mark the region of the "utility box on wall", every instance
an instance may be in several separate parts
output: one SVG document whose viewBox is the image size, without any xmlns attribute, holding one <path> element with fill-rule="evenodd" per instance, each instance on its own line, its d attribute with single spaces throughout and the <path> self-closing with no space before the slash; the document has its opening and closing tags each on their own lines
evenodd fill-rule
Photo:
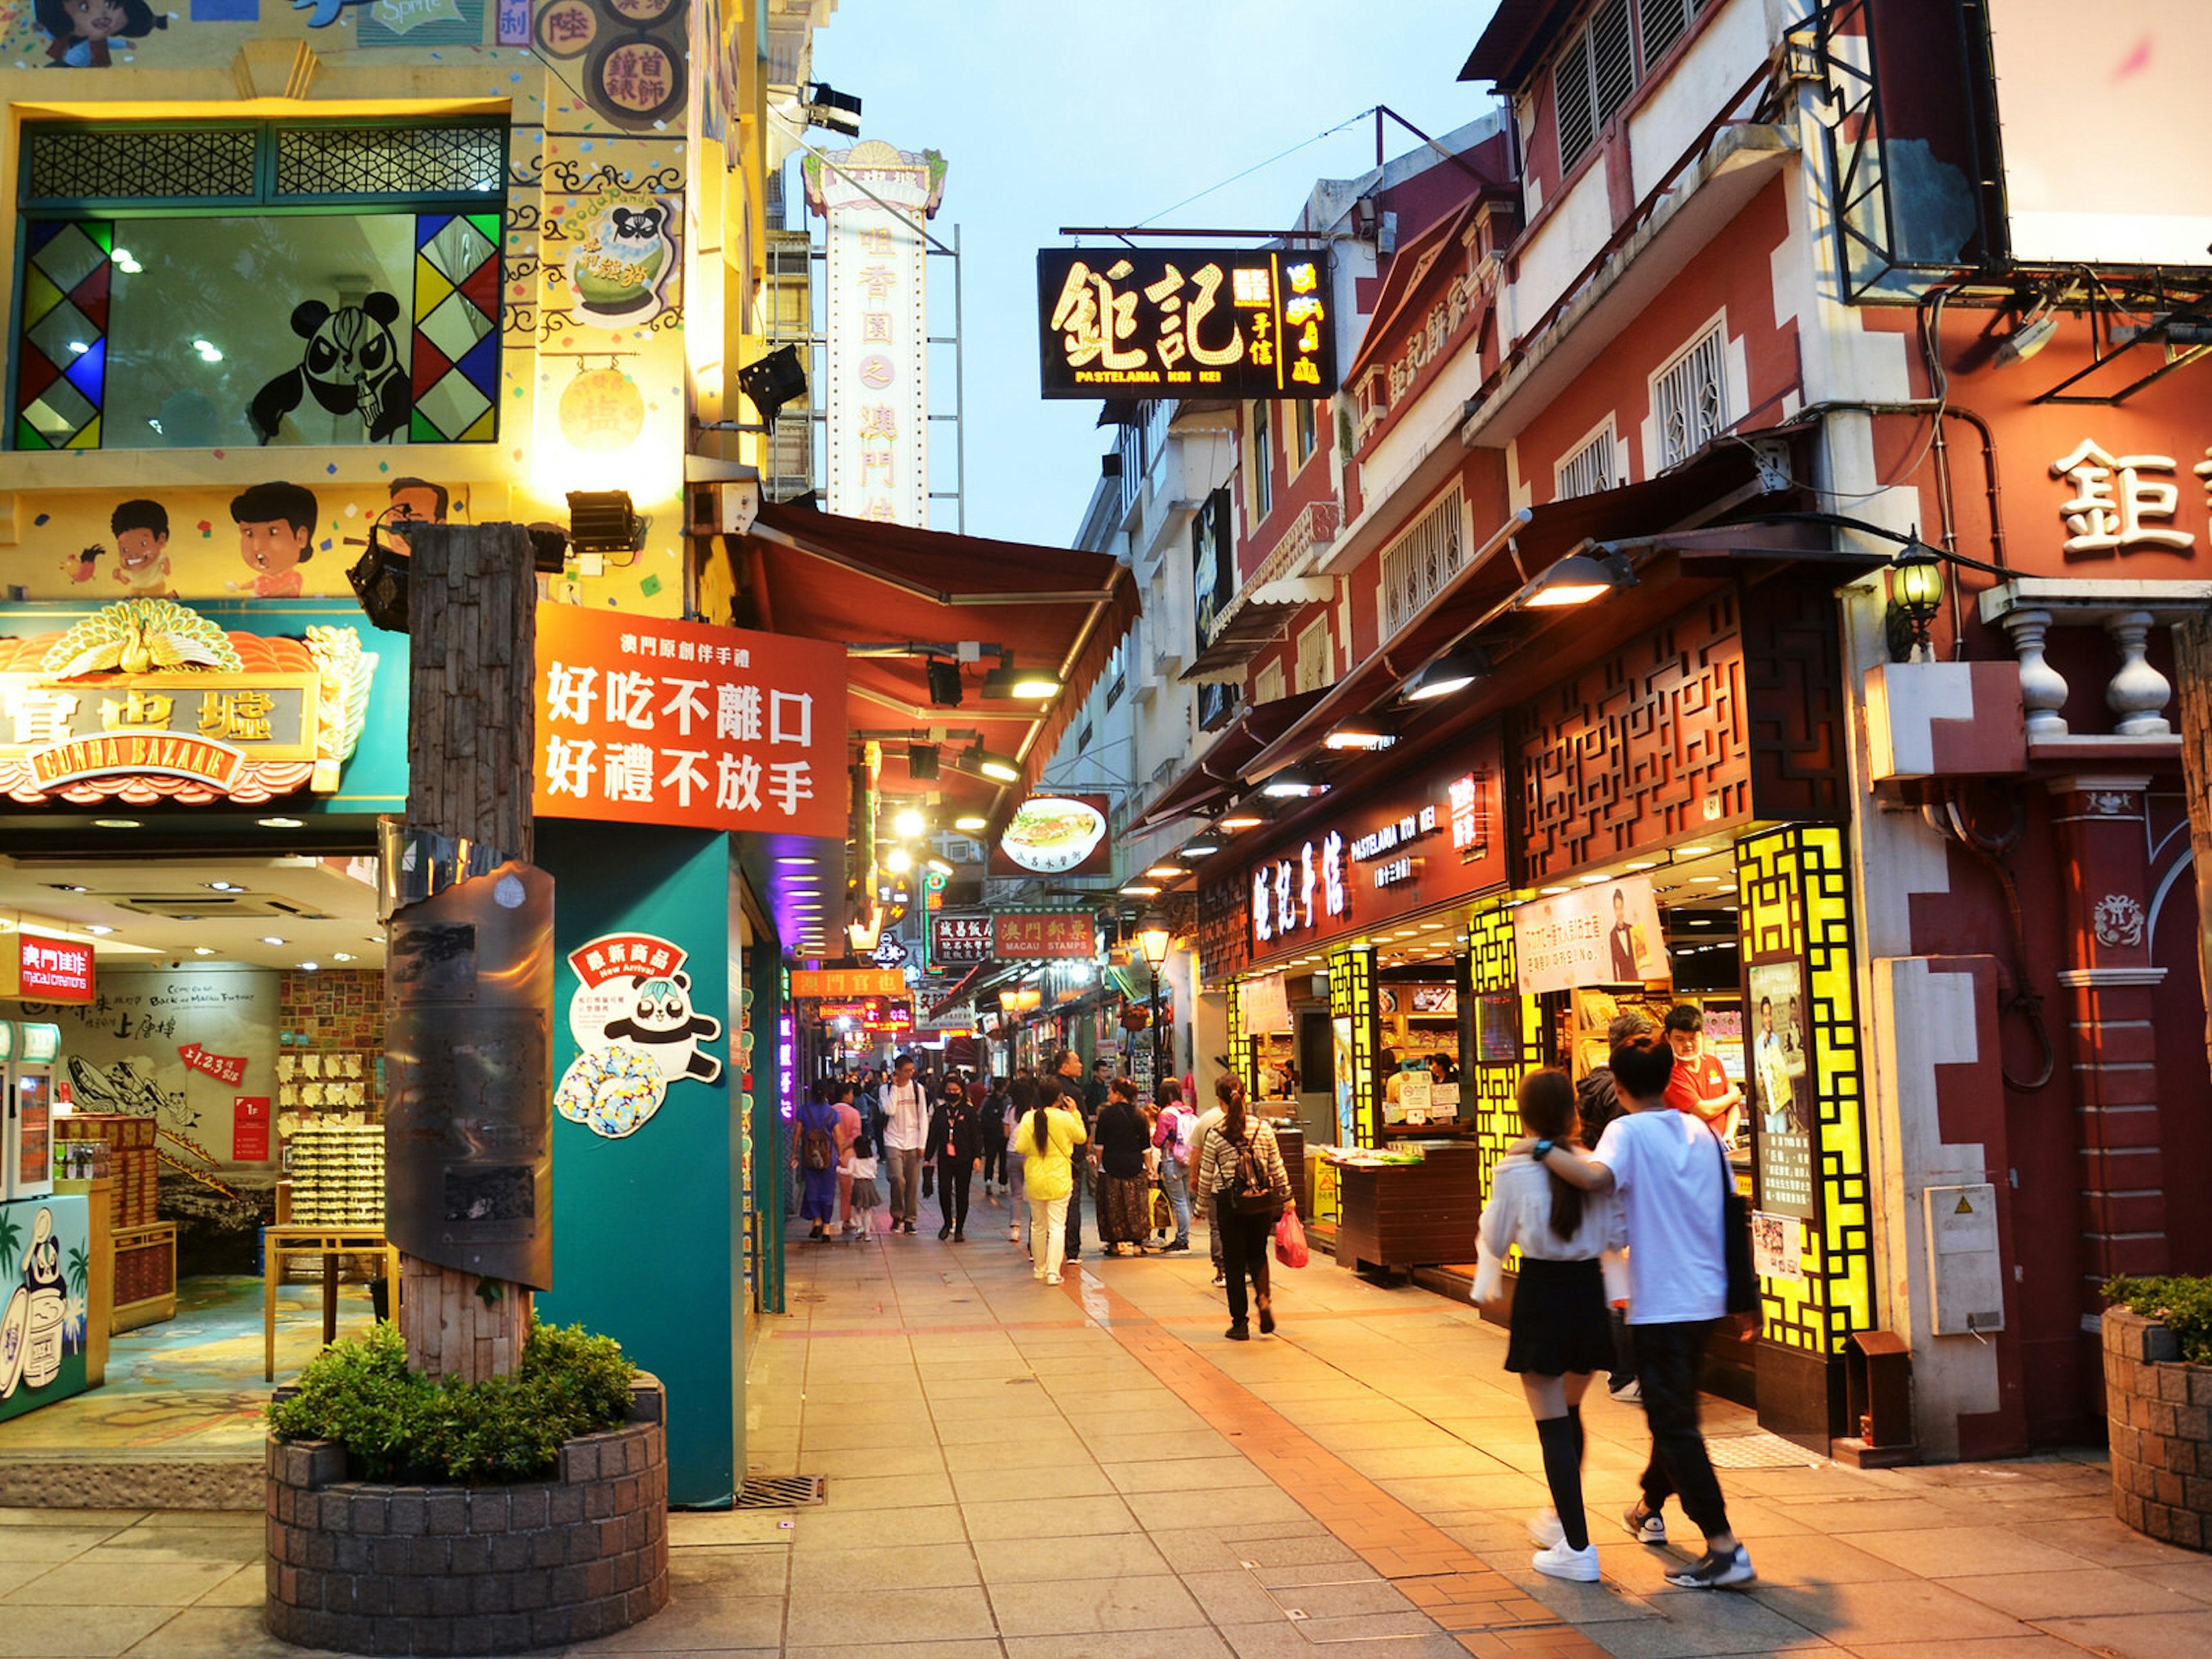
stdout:
<svg viewBox="0 0 2212 1659">
<path fill-rule="evenodd" d="M 1985 1334 L 2004 1329 L 2002 1267 L 1999 1250 L 1996 1190 L 1990 1183 L 1930 1187 L 1923 1190 L 1932 1332 L 1936 1335 Z"/>
</svg>

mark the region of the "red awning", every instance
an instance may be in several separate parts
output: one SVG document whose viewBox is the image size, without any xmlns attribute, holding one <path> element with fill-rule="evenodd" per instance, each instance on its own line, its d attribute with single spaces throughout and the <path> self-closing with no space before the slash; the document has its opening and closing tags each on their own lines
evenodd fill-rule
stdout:
<svg viewBox="0 0 2212 1659">
<path fill-rule="evenodd" d="M 1131 827 L 1132 833 L 1193 815 L 1217 804 L 1225 805 L 1243 791 L 1241 769 L 1322 700 L 1325 691 L 1314 691 L 1290 696 L 1248 708 L 1228 726 L 1192 765 L 1185 769 Z"/>
<path fill-rule="evenodd" d="M 746 542 L 761 623 L 774 631 L 855 644 L 992 644 L 1012 653 L 1015 666 L 1051 669 L 1062 679 L 1062 692 L 1045 706 L 982 697 L 981 672 L 997 665 L 995 658 L 965 666 L 961 703 L 951 708 L 932 705 L 925 655 L 854 656 L 848 664 L 849 722 L 854 730 L 922 734 L 932 728 L 976 733 L 982 748 L 1023 763 L 1025 785 L 1034 782 L 1058 737 L 1141 610 L 1131 571 L 1109 555 L 930 532 L 771 503 L 762 507 Z M 954 771 L 951 763 L 969 739 L 950 739 L 943 747 L 937 784 L 948 799 L 991 811 L 1009 787 Z M 904 744 L 886 746 L 885 787 L 897 792 L 906 786 Z"/>
</svg>

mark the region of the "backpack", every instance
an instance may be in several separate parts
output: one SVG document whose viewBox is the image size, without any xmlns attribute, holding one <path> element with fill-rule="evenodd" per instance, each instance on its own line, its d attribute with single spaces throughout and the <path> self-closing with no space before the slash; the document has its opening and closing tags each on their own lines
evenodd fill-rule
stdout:
<svg viewBox="0 0 2212 1659">
<path fill-rule="evenodd" d="M 1231 1142 L 1236 1150 L 1230 1185 L 1226 1190 L 1233 1212 L 1241 1216 L 1272 1216 L 1279 1212 L 1283 1203 L 1260 1163 L 1249 1134 L 1244 1139 Z"/>
<path fill-rule="evenodd" d="M 829 1130 L 815 1122 L 804 1128 L 800 1140 L 800 1161 L 803 1170 L 811 1172 L 823 1172 L 835 1169 L 836 1163 L 836 1155 L 833 1139 Z"/>
</svg>

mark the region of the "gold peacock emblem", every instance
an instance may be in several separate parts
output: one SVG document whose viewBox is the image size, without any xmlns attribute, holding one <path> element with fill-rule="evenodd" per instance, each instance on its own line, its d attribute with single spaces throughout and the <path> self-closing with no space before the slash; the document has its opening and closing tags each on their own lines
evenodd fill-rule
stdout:
<svg viewBox="0 0 2212 1659">
<path fill-rule="evenodd" d="M 222 631 L 205 617 L 166 598 L 133 598 L 109 605 L 74 626 L 44 657 L 41 665 L 46 673 L 64 679 L 108 671 L 135 676 L 182 668 L 236 672 L 243 668 L 242 659 Z"/>
</svg>

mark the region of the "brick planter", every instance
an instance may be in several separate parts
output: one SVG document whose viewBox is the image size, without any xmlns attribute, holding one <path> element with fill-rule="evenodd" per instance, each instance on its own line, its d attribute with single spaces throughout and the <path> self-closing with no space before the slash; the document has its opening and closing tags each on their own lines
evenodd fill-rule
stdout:
<svg viewBox="0 0 2212 1659">
<path fill-rule="evenodd" d="M 634 1626 L 663 1607 L 669 1596 L 664 1396 L 657 1382 L 642 1377 L 624 1428 L 569 1441 L 561 1450 L 556 1477 L 542 1482 L 476 1487 L 397 1486 L 346 1480 L 344 1450 L 335 1443 L 268 1441 L 266 1626 L 273 1636 L 304 1646 L 368 1655 L 447 1655 L 507 1653 L 576 1643 Z"/>
<path fill-rule="evenodd" d="M 2115 1307 L 2102 1315 L 2102 1340 L 2115 1513 L 2125 1524 L 2155 1539 L 2199 1550 L 2212 1550 L 2212 1366 L 2181 1363 L 2173 1334 L 2157 1321 Z"/>
</svg>

